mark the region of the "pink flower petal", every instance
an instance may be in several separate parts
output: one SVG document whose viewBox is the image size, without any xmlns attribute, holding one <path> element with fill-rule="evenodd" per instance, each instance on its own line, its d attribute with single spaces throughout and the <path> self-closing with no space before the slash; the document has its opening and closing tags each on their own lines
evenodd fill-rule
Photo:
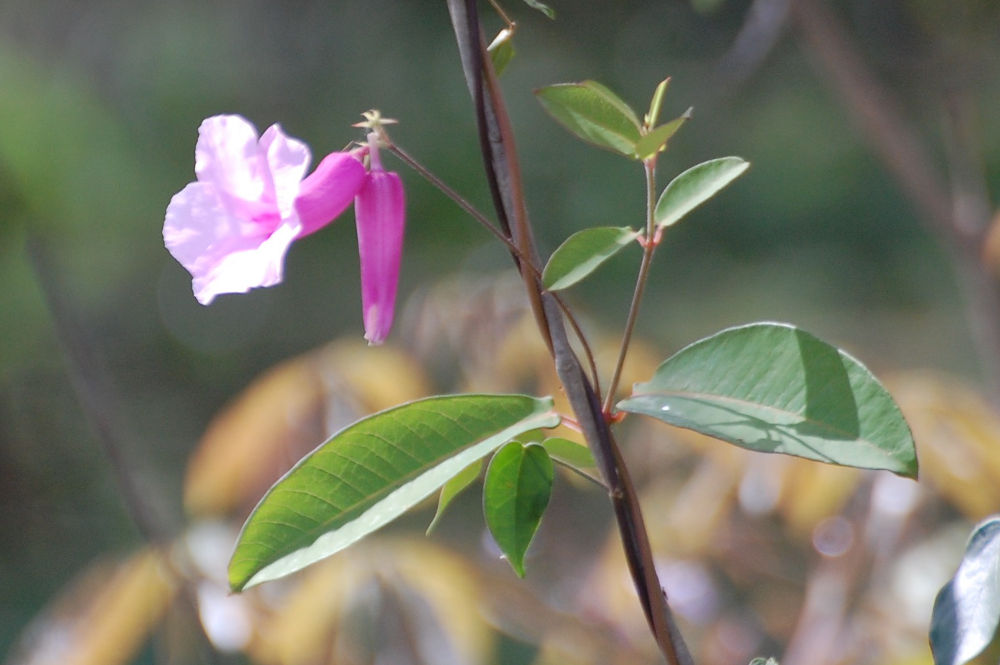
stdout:
<svg viewBox="0 0 1000 665">
<path fill-rule="evenodd" d="M 300 141 L 285 135 L 278 124 L 273 124 L 265 132 L 259 142 L 260 148 L 266 159 L 271 181 L 271 191 L 282 218 L 290 218 L 294 213 L 294 204 L 311 159 L 311 154 L 307 145 Z"/>
<path fill-rule="evenodd" d="M 256 128 L 249 122 L 238 115 L 221 115 L 208 118 L 201 123 L 197 145 L 195 170 L 199 181 L 213 184 L 223 193 L 236 199 L 249 202 L 261 200 L 268 193 L 270 181 L 266 171 L 267 165 L 261 153 Z"/>
<path fill-rule="evenodd" d="M 279 219 L 274 229 L 230 214 L 223 198 L 211 183 L 191 183 L 172 198 L 167 210 L 163 231 L 164 242 L 168 250 L 192 274 L 194 294 L 200 303 L 208 305 L 217 294 L 244 292 L 256 286 L 270 286 L 281 281 L 283 259 L 298 230 L 297 225 L 281 224 Z"/>
<path fill-rule="evenodd" d="M 381 344 L 387 337 L 393 323 L 405 225 L 405 204 L 402 184 L 398 174 L 373 169 L 355 200 L 355 206 L 361 270 L 362 305 L 366 340 L 373 345 Z"/>
<path fill-rule="evenodd" d="M 363 164 L 351 153 L 343 152 L 335 152 L 326 156 L 312 173 L 302 181 L 299 195 L 295 202 L 295 207 L 302 224 L 300 236 L 308 235 L 322 228 L 344 211 L 354 199 L 365 182 L 366 174 Z"/>
</svg>

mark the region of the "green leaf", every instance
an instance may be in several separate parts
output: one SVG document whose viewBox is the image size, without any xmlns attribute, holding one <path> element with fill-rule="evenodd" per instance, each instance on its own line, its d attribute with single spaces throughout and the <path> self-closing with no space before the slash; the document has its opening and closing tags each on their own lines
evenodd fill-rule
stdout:
<svg viewBox="0 0 1000 665">
<path fill-rule="evenodd" d="M 545 449 L 537 444 L 524 445 L 517 442 L 511 442 L 496 452 L 487 469 L 483 490 L 485 519 L 492 536 L 514 570 L 520 577 L 524 577 L 524 556 L 534 536 L 550 497 L 554 474 L 553 464 Z"/>
<path fill-rule="evenodd" d="M 513 58 L 515 54 L 515 50 L 513 46 L 513 31 L 509 28 L 503 28 L 497 35 L 486 50 L 489 54 L 495 71 L 499 77 Z"/>
<path fill-rule="evenodd" d="M 645 414 L 679 427 L 691 429 L 751 450 L 783 453 L 840 465 L 888 470 L 904 476 L 916 477 L 917 461 L 911 433 L 895 402 L 875 377 L 856 359 L 808 333 L 787 324 L 756 323 L 723 331 L 686 347 L 660 365 L 650 383 L 636 384 L 632 396 L 617 404 L 622 411 Z"/>
<path fill-rule="evenodd" d="M 594 81 L 584 81 L 579 83 L 556 84 L 536 90 L 536 95 L 546 111 L 578 137 L 595 145 L 629 156 L 634 155 L 636 142 L 641 138 L 639 121 L 629 106 L 606 87 Z"/>
<path fill-rule="evenodd" d="M 975 659 L 992 645 L 991 654 L 996 649 L 997 629 L 1000 624 L 1000 518 L 994 516 L 978 524 L 970 537 L 965 554 L 955 575 L 939 592 L 933 607 L 930 631 L 930 641 L 935 665 L 961 665 Z M 997 663 L 997 657 L 992 657 L 989 662 Z"/>
<path fill-rule="evenodd" d="M 431 523 L 427 526 L 426 534 L 430 534 L 454 498 L 476 480 L 481 472 L 483 463 L 481 459 L 471 464 L 445 483 L 440 492 L 437 509 Z"/>
<path fill-rule="evenodd" d="M 589 448 L 570 440 L 557 437 L 551 437 L 544 440 L 541 444 L 551 457 L 574 467 L 582 469 L 596 468 L 596 462 Z"/>
<path fill-rule="evenodd" d="M 778 661 L 772 657 L 765 658 L 761 657 L 756 657 L 750 661 L 749 665 L 779 665 Z"/>
<path fill-rule="evenodd" d="M 553 9 L 545 4 L 536 0 L 523 0 L 528 6 L 541 12 L 546 15 L 550 19 L 555 19 L 556 15 Z"/>
<path fill-rule="evenodd" d="M 229 583 L 234 591 L 285 576 L 344 548 L 385 525 L 435 491 L 453 477 L 523 431 L 557 426 L 560 418 L 552 411 L 552 400 L 518 395 L 462 395 L 432 397 L 395 407 L 356 421 L 306 456 L 269 490 L 243 526 L 229 566 Z"/>
<path fill-rule="evenodd" d="M 585 278 L 612 256 L 636 239 L 641 234 L 628 227 L 596 227 L 583 230 L 573 234 L 552 254 L 543 271 L 542 281 L 545 287 L 552 292 L 570 287 Z"/>
<path fill-rule="evenodd" d="M 660 82 L 657 86 L 652 97 L 649 110 L 645 116 L 644 126 L 648 127 L 652 127 L 658 122 L 663 99 L 670 82 L 670 77 L 668 77 Z"/>
<path fill-rule="evenodd" d="M 656 128 L 642 137 L 635 147 L 635 156 L 639 159 L 646 159 L 656 154 L 665 148 L 669 140 L 691 116 L 691 109 L 689 108 L 684 114 L 667 123 Z"/>
<path fill-rule="evenodd" d="M 749 167 L 749 163 L 738 157 L 725 157 L 701 163 L 683 172 L 670 182 L 661 195 L 655 207 L 654 218 L 657 225 L 662 228 L 674 224 L 696 207 L 710 198 L 741 174 Z"/>
</svg>

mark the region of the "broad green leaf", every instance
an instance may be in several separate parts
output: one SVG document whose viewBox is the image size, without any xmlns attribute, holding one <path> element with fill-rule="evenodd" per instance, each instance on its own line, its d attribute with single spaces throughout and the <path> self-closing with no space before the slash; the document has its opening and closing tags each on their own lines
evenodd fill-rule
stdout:
<svg viewBox="0 0 1000 665">
<path fill-rule="evenodd" d="M 234 591 L 287 575 L 337 552 L 383 526 L 435 491 L 464 469 L 523 431 L 557 426 L 560 418 L 552 411 L 552 400 L 518 395 L 458 395 L 427 398 L 382 411 L 348 426 L 301 460 L 270 489 L 244 524 L 229 566 L 229 583 Z"/>
<path fill-rule="evenodd" d="M 552 8 L 538 0 L 523 0 L 530 7 L 539 11 L 549 18 L 554 20 L 556 16 L 555 12 Z"/>
<path fill-rule="evenodd" d="M 685 113 L 671 121 L 654 129 L 650 132 L 642 137 L 636 144 L 635 149 L 635 156 L 639 159 L 646 159 L 654 155 L 665 148 L 669 140 L 691 116 L 691 109 L 688 109 Z"/>
<path fill-rule="evenodd" d="M 481 459 L 471 464 L 445 483 L 440 492 L 436 512 L 425 533 L 430 534 L 454 498 L 475 481 L 481 472 L 483 463 Z"/>
<path fill-rule="evenodd" d="M 501 74 L 513 58 L 515 54 L 513 43 L 513 31 L 509 28 L 503 28 L 497 35 L 488 47 L 487 50 L 489 54 L 495 71 L 498 76 Z"/>
<path fill-rule="evenodd" d="M 595 145 L 629 156 L 634 155 L 636 142 L 641 138 L 639 121 L 629 106 L 610 90 L 595 81 L 585 81 L 578 83 L 557 84 L 536 90 L 538 99 L 547 112 L 578 137 Z"/>
<path fill-rule="evenodd" d="M 552 292 L 570 287 L 585 278 L 611 257 L 637 238 L 639 233 L 628 227 L 596 227 L 583 230 L 573 234 L 556 249 L 545 266 L 542 277 L 543 285 Z"/>
<path fill-rule="evenodd" d="M 570 465 L 581 469 L 596 468 L 596 462 L 589 448 L 570 440 L 557 437 L 551 437 L 544 440 L 541 444 L 552 457 Z"/>
<path fill-rule="evenodd" d="M 997 630 L 1000 625 L 1000 517 L 991 517 L 977 525 L 971 536 L 964 556 L 955 575 L 939 592 L 933 607 L 930 632 L 930 642 L 935 665 L 961 665 L 975 659 L 992 645 L 996 648 Z M 989 662 L 998 662 L 994 656 Z"/>
<path fill-rule="evenodd" d="M 751 450 L 783 453 L 840 465 L 887 470 L 909 477 L 917 476 L 917 460 L 910 430 L 891 396 L 859 361 L 808 333 L 787 324 L 756 323 L 723 331 L 686 347 L 660 365 L 651 381 L 635 385 L 632 396 L 617 404 L 620 410 L 648 415 L 679 427 L 691 429 Z"/>
<path fill-rule="evenodd" d="M 483 490 L 485 519 L 492 536 L 514 570 L 520 577 L 524 577 L 524 556 L 534 536 L 550 497 L 554 474 L 553 464 L 545 449 L 537 444 L 523 445 L 517 442 L 511 442 L 496 452 L 487 469 Z"/>
<path fill-rule="evenodd" d="M 749 167 L 749 163 L 738 157 L 725 157 L 704 162 L 686 170 L 671 181 L 661 195 L 655 207 L 654 218 L 657 225 L 662 228 L 674 224 L 696 207 L 710 198 L 741 174 Z"/>
</svg>

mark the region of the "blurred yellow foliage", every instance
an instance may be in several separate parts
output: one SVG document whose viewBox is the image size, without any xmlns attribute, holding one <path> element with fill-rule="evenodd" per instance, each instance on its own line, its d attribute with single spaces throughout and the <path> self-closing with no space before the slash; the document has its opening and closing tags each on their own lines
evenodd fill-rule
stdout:
<svg viewBox="0 0 1000 665">
<path fill-rule="evenodd" d="M 68 586 L 33 623 L 10 661 L 28 665 L 118 665 L 129 662 L 148 638 L 151 631 L 161 620 L 178 590 L 161 551 L 147 547 L 121 562 L 101 561 L 93 565 Z"/>
</svg>

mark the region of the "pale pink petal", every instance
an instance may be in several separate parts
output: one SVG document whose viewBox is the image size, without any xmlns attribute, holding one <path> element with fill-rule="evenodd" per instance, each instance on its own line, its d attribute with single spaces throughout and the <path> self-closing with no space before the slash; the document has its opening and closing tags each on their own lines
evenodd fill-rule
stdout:
<svg viewBox="0 0 1000 665">
<path fill-rule="evenodd" d="M 207 304 L 219 293 L 244 292 L 254 287 L 272 285 L 280 281 L 283 256 L 298 230 L 297 225 L 282 224 L 280 220 L 275 219 L 263 224 L 232 215 L 219 191 L 211 183 L 191 183 L 173 197 L 167 209 L 163 231 L 164 242 L 168 250 L 192 275 L 195 295 L 202 304 Z"/>
<path fill-rule="evenodd" d="M 312 174 L 302 181 L 298 197 L 295 201 L 295 207 L 302 224 L 300 236 L 307 235 L 325 226 L 345 210 L 355 198 L 366 180 L 366 173 L 362 163 L 350 152 L 335 152 L 326 156 L 320 163 Z"/>
<path fill-rule="evenodd" d="M 195 170 L 199 181 L 213 184 L 222 192 L 236 199 L 248 202 L 261 201 L 270 190 L 270 179 L 267 173 L 267 164 L 260 148 L 256 129 L 250 122 L 238 115 L 221 115 L 208 118 L 201 123 L 196 150 Z"/>
<path fill-rule="evenodd" d="M 310 150 L 305 143 L 285 135 L 278 124 L 274 124 L 265 131 L 260 140 L 260 148 L 266 159 L 269 168 L 275 202 L 282 218 L 290 218 L 294 213 L 294 204 L 311 159 Z"/>
<path fill-rule="evenodd" d="M 374 169 L 368 176 L 355 201 L 355 207 L 361 270 L 362 303 L 365 332 L 365 338 L 373 345 L 381 344 L 389 334 L 393 321 L 403 242 L 405 222 L 404 192 L 401 181 L 397 174 Z"/>
<path fill-rule="evenodd" d="M 254 288 L 272 286 L 282 281 L 285 255 L 296 236 L 297 228 L 287 225 L 282 225 L 266 240 L 258 246 L 229 251 L 208 273 L 193 278 L 193 289 L 195 297 L 204 305 L 209 304 L 216 295 L 228 293 L 244 293 Z"/>
</svg>

